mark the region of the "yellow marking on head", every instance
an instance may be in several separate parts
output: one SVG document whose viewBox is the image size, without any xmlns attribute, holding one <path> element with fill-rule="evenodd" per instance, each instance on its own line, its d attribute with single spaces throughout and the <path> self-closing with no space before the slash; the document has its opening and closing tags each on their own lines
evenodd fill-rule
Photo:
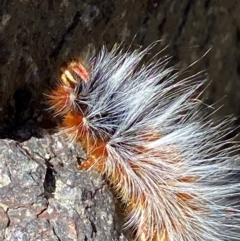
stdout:
<svg viewBox="0 0 240 241">
<path fill-rule="evenodd" d="M 72 85 L 70 84 L 77 84 L 77 81 L 68 70 L 65 70 L 61 76 L 61 79 L 64 84 L 65 85 L 69 87 Z"/>
</svg>

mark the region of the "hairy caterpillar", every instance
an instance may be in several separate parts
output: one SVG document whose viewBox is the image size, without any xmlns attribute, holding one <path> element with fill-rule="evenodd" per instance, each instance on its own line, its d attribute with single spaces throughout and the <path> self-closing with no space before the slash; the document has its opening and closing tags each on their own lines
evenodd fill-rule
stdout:
<svg viewBox="0 0 240 241">
<path fill-rule="evenodd" d="M 55 116 L 62 116 L 60 130 L 68 135 L 69 140 L 80 142 L 89 157 L 78 166 L 85 170 L 92 168 L 106 176 L 125 205 L 126 216 L 127 220 L 126 227 L 130 227 L 134 230 L 136 241 L 209 241 L 240 240 L 240 217 L 239 204 L 235 201 L 239 195 L 240 185 L 236 180 L 235 176 L 239 171 L 239 158 L 235 153 L 240 147 L 231 140 L 223 140 L 230 131 L 226 126 L 228 119 L 215 126 L 203 116 L 199 110 L 200 102 L 191 97 L 203 83 L 193 77 L 185 79 L 179 82 L 175 81 L 178 74 L 171 74 L 173 69 L 166 67 L 167 61 L 163 59 L 157 62 L 149 62 L 145 65 L 140 64 L 150 49 L 130 51 L 123 51 L 115 46 L 109 53 L 104 46 L 98 55 L 93 54 L 80 61 L 72 61 L 62 69 L 58 84 L 47 93 L 49 105 Z"/>
</svg>

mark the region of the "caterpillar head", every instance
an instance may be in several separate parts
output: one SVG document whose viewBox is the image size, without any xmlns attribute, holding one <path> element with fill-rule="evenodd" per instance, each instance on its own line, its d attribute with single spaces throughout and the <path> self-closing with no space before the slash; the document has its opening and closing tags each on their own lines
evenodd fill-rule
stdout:
<svg viewBox="0 0 240 241">
<path fill-rule="evenodd" d="M 81 81 L 88 82 L 90 79 L 89 73 L 82 63 L 78 61 L 73 61 L 61 68 L 61 71 L 60 78 L 55 88 L 54 88 L 46 94 L 48 98 L 48 102 L 51 110 L 55 113 L 55 116 L 59 115 L 63 116 L 64 115 L 70 111 L 76 109 L 77 102 L 76 104 L 76 102 L 79 90 L 79 88 Z"/>
</svg>

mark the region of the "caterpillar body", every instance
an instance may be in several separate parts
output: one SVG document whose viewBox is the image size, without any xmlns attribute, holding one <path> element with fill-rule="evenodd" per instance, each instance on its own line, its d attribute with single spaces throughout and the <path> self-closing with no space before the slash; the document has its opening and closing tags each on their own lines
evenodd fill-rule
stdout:
<svg viewBox="0 0 240 241">
<path fill-rule="evenodd" d="M 240 240 L 240 214 L 239 205 L 236 200 L 239 195 L 240 185 L 236 180 L 235 176 L 239 171 L 239 157 L 234 153 L 240 149 L 237 143 L 232 145 L 232 141 L 225 138 L 230 131 L 226 126 L 229 119 L 215 125 L 201 114 L 199 101 L 192 96 L 199 89 L 203 82 L 195 80 L 194 75 L 176 83 L 177 74 L 172 72 L 174 68 L 167 67 L 167 60 L 163 59 L 156 62 L 149 62 L 145 65 L 139 64 L 149 52 L 149 48 L 132 51 L 124 51 L 115 46 L 109 53 L 104 46 L 97 55 L 91 54 L 79 61 L 73 61 L 62 68 L 59 80 L 55 87 L 47 93 L 49 105 L 55 116 L 62 116 L 60 130 L 66 134 L 70 141 L 80 142 L 89 157 L 78 166 L 83 170 L 94 169 L 106 177 L 125 206 L 127 228 L 131 227 L 134 232 L 135 239 L 139 241 L 209 241 Z"/>
</svg>

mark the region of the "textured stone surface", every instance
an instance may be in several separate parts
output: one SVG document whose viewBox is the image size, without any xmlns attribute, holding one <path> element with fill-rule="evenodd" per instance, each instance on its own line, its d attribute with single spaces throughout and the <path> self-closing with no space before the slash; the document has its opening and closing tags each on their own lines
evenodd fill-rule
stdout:
<svg viewBox="0 0 240 241">
<path fill-rule="evenodd" d="M 110 241 L 126 240 L 119 230 L 121 228 L 118 223 L 115 213 L 115 205 L 111 194 L 99 175 L 92 172 L 82 172 L 77 169 L 77 159 L 83 156 L 80 148 L 66 148 L 65 141 L 56 135 L 50 136 L 45 134 L 45 137 L 40 139 L 32 138 L 26 142 L 20 143 L 8 140 L 0 140 L 0 154 L 1 158 L 0 167 L 0 240 L 27 240 L 83 240 Z"/>
</svg>

